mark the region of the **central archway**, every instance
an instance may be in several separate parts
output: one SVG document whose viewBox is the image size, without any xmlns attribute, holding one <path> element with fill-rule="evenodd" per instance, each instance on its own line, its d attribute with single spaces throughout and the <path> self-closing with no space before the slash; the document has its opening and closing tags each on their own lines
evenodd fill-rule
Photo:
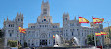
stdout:
<svg viewBox="0 0 111 49">
<path fill-rule="evenodd" d="M 40 33 L 40 46 L 46 46 L 47 44 L 47 34 L 46 33 L 42 33 L 41 35 Z"/>
</svg>

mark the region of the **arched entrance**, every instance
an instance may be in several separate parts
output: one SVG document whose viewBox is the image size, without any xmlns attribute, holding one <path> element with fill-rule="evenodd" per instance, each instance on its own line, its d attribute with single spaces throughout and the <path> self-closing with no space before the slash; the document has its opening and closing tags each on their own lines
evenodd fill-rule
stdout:
<svg viewBox="0 0 111 49">
<path fill-rule="evenodd" d="M 43 33 L 40 35 L 40 46 L 47 46 L 47 34 Z"/>
</svg>

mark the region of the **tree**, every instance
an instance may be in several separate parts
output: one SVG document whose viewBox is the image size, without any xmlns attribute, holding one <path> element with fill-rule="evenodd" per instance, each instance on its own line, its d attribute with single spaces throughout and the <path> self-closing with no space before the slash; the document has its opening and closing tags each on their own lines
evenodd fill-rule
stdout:
<svg viewBox="0 0 111 49">
<path fill-rule="evenodd" d="M 27 42 L 24 42 L 24 47 L 27 47 Z"/>
<path fill-rule="evenodd" d="M 94 34 L 91 34 L 87 36 L 87 44 L 89 45 L 93 45 L 94 47 L 95 43 L 94 38 Z M 96 42 L 98 42 L 98 38 L 96 38 Z"/>
<path fill-rule="evenodd" d="M 4 33 L 1 29 L 0 31 L 0 37 L 1 39 L 4 35 Z"/>
<path fill-rule="evenodd" d="M 11 47 L 16 47 L 17 45 L 17 41 L 12 40 L 8 40 L 8 45 Z"/>
</svg>

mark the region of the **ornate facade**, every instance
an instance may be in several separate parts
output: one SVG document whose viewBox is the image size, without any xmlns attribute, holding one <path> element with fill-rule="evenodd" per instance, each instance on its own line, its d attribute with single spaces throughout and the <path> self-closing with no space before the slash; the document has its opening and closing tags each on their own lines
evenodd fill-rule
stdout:
<svg viewBox="0 0 111 49">
<path fill-rule="evenodd" d="M 53 35 L 57 34 L 61 36 L 64 36 L 62 37 L 66 40 L 69 40 L 74 37 L 77 37 L 79 40 L 82 46 L 83 45 L 87 45 L 86 43 L 87 35 L 92 34 L 90 33 L 95 33 L 96 31 L 100 32 L 103 28 L 102 24 L 95 24 L 91 23 L 91 27 L 87 27 L 81 26 L 81 25 L 77 19 L 76 21 L 76 16 L 74 20 L 70 20 L 69 14 L 67 13 L 63 13 L 63 26 L 61 29 L 60 24 L 61 23 L 53 23 L 52 20 L 52 16 L 50 16 L 50 6 L 48 1 L 46 2 L 42 1 L 41 12 L 40 16 L 38 16 L 37 21 L 36 23 L 30 23 L 28 24 L 28 28 L 26 28 L 27 32 L 26 30 L 26 34 L 20 34 L 18 30 L 18 26 L 24 27 L 23 26 L 23 14 L 20 13 L 20 14 L 17 13 L 16 19 L 12 21 L 7 18 L 7 20 L 4 20 L 4 28 L 3 28 L 5 31 L 5 46 L 8 46 L 7 43 L 8 40 L 17 40 L 23 45 L 24 42 L 26 42 L 28 46 L 32 47 L 35 46 L 33 47 L 42 46 L 53 46 L 55 43 L 55 38 L 54 40 Z"/>
</svg>

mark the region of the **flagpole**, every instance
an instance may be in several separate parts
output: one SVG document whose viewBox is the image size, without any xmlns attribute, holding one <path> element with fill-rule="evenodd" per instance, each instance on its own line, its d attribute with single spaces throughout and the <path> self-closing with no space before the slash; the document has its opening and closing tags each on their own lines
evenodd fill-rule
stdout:
<svg viewBox="0 0 111 49">
<path fill-rule="evenodd" d="M 95 45 L 95 49 L 96 49 L 96 37 L 94 32 L 94 37 Z M 92 17 L 92 21 L 93 21 L 93 15 Z M 92 23 L 93 23 L 94 22 L 92 22 Z M 94 27 L 93 26 L 93 28 L 94 28 Z M 95 29 L 96 29 L 96 28 L 95 27 Z"/>
<path fill-rule="evenodd" d="M 82 49 L 81 43 L 80 39 L 79 39 L 80 45 L 80 49 Z M 79 38 L 81 37 L 79 34 Z M 79 18 L 79 15 L 78 16 Z"/>
<path fill-rule="evenodd" d="M 109 43 L 110 45 L 110 28 L 109 23 L 108 21 L 108 25 L 109 33 Z M 109 49 L 109 45 L 108 46 Z"/>
<path fill-rule="evenodd" d="M 94 33 L 94 37 L 95 45 L 95 49 L 96 49 L 96 37 Z"/>
<path fill-rule="evenodd" d="M 102 49 L 103 49 L 102 38 L 102 34 L 101 36 L 101 41 Z"/>
<path fill-rule="evenodd" d="M 102 39 L 103 41 L 102 36 L 101 34 L 101 39 L 102 49 L 103 49 L 103 42 Z M 102 22 L 101 24 L 103 25 Z"/>
</svg>

